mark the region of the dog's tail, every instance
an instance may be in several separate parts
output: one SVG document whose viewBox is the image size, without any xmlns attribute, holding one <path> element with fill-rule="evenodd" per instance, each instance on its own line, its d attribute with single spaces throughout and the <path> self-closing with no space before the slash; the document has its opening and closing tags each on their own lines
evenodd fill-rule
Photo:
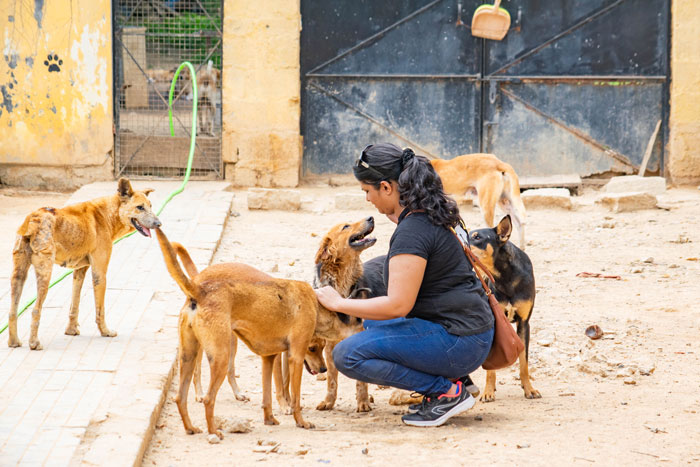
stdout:
<svg viewBox="0 0 700 467">
<path fill-rule="evenodd" d="M 186 249 L 180 243 L 176 242 L 172 242 L 171 244 L 173 248 L 183 265 L 187 273 L 192 280 L 198 273 L 198 271 Z"/>
<path fill-rule="evenodd" d="M 163 254 L 166 266 L 170 274 L 188 298 L 198 301 L 200 296 L 200 289 L 194 284 L 191 281 L 183 271 L 177 259 L 177 254 L 174 248 L 160 228 L 155 228 L 161 250 Z M 187 255 L 191 268 L 195 269 L 188 254 Z M 185 260 L 186 267 L 191 275 L 191 270 L 187 265 L 187 261 Z M 185 249 L 178 244 L 181 251 Z"/>
</svg>

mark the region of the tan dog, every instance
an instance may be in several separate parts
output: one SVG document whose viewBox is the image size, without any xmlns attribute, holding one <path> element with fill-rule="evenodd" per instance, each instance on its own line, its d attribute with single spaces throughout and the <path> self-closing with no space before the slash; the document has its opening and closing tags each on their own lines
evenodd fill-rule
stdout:
<svg viewBox="0 0 700 467">
<path fill-rule="evenodd" d="M 446 192 L 458 196 L 462 196 L 476 192 L 481 212 L 488 227 L 494 227 L 494 213 L 497 205 L 506 213 L 511 215 L 515 227 L 519 234 L 519 245 L 521 249 L 525 250 L 525 219 L 526 211 L 520 196 L 519 180 L 512 166 L 500 160 L 492 154 L 477 153 L 458 156 L 450 160 L 432 159 L 431 163 L 441 179 Z"/>
<path fill-rule="evenodd" d="M 49 288 L 53 264 L 74 268 L 72 298 L 68 325 L 65 331 L 66 335 L 79 335 L 78 320 L 80 293 L 88 268 L 92 266 L 92 277 L 94 289 L 96 322 L 102 336 L 113 337 L 116 333 L 109 330 L 105 324 L 104 303 L 107 270 L 112 250 L 112 242 L 135 229 L 145 236 L 150 236 L 149 228 L 157 228 L 162 224 L 151 210 L 151 204 L 147 197 L 152 190 L 134 191 L 128 179 L 119 178 L 117 194 L 61 208 L 42 208 L 29 214 L 20 227 L 13 251 L 13 270 L 11 282 L 11 306 L 9 316 L 9 348 L 22 346 L 17 334 L 17 311 L 22 291 L 30 264 L 34 266 L 37 282 L 37 298 L 33 309 L 29 345 L 32 350 L 42 349 L 38 336 L 38 328 L 43 304 Z"/>
<path fill-rule="evenodd" d="M 207 267 L 191 279 L 182 271 L 174 249 L 163 232 L 159 229 L 156 231 L 167 269 L 188 299 L 179 314 L 179 355 L 180 373 L 178 393 L 175 399 L 186 431 L 190 434 L 201 432 L 191 422 L 187 409 L 187 396 L 200 346 L 207 355 L 211 371 L 209 386 L 204 402 L 208 432 L 223 438 L 221 431 L 215 426 L 213 415 L 216 396 L 230 365 L 231 331 L 241 338 L 252 351 L 262 357 L 263 408 L 265 425 L 278 425 L 271 409 L 271 379 L 274 360 L 279 353 L 288 351 L 293 412 L 297 426 L 304 428 L 314 427 L 301 416 L 300 395 L 301 372 L 305 354 L 314 333 L 327 339 L 341 340 L 357 330 L 343 325 L 336 314 L 320 306 L 310 285 L 305 282 L 268 277 L 259 281 L 239 280 L 244 269 L 252 275 L 265 274 L 252 267 L 240 264 L 218 264 Z"/>
<path fill-rule="evenodd" d="M 198 115 L 199 129 L 200 133 L 205 135 L 214 136 L 214 130 L 215 114 L 217 98 L 217 86 L 220 80 L 220 70 L 213 68 L 213 62 L 210 60 L 205 68 L 200 69 L 197 73 L 198 101 Z"/>
<path fill-rule="evenodd" d="M 362 252 L 376 243 L 376 238 L 366 237 L 374 230 L 374 219 L 371 217 L 352 224 L 339 224 L 333 227 L 324 237 L 315 258 L 316 270 L 314 284 L 315 288 L 329 285 L 336 289 L 343 297 L 351 296 L 356 289 L 363 275 L 363 264 L 359 257 Z M 317 406 L 317 410 L 331 410 L 334 406 L 337 396 L 337 385 L 338 371 L 333 362 L 332 353 L 334 347 L 339 341 L 325 341 L 320 340 L 313 343 L 314 349 L 324 348 L 325 359 L 328 372 L 327 379 L 327 393 L 325 399 Z M 357 381 L 356 388 L 357 412 L 367 412 L 371 410 L 368 386 L 365 382 Z"/>
<path fill-rule="evenodd" d="M 291 414 L 291 397 L 289 393 L 289 371 L 287 353 L 285 352 L 284 364 L 285 368 L 283 377 L 282 360 L 279 355 L 275 360 L 273 368 L 273 374 L 276 390 L 276 398 L 283 411 L 287 414 Z M 318 340 L 325 343 L 323 339 L 314 336 L 304 358 L 304 365 L 311 374 L 323 373 L 327 371 L 322 353 L 324 348 L 313 341 Z M 237 384 L 235 372 L 235 360 L 238 340 L 235 333 L 231 333 L 230 353 L 227 378 L 236 399 L 240 401 L 249 401 L 248 397 L 242 392 Z M 254 283 L 268 280 L 270 276 L 260 271 L 240 263 L 231 263 L 230 274 L 239 280 Z M 177 242 L 173 242 L 172 245 L 188 275 L 193 279 L 198 273 L 197 269 L 185 248 Z M 195 400 L 199 402 L 203 401 L 201 378 L 201 362 L 204 350 L 201 347 L 196 359 L 193 376 L 193 382 L 195 389 Z"/>
</svg>

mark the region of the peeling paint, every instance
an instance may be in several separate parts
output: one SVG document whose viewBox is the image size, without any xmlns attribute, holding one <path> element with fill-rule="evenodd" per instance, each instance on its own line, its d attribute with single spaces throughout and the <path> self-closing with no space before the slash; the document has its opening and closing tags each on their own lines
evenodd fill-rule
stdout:
<svg viewBox="0 0 700 467">
<path fill-rule="evenodd" d="M 34 0 L 34 18 L 36 21 L 39 29 L 43 28 L 42 27 L 43 12 L 44 4 L 44 0 Z"/>
<path fill-rule="evenodd" d="M 2 112 L 3 107 L 8 113 L 12 113 L 14 107 L 12 101 L 12 95 L 7 89 L 5 85 L 1 85 L 0 88 L 0 93 L 2 94 L 3 100 L 0 104 L 0 116 Z"/>
</svg>

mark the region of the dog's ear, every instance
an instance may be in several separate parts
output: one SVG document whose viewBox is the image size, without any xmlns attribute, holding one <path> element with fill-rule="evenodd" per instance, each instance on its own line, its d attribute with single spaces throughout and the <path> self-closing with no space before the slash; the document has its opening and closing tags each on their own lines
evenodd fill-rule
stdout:
<svg viewBox="0 0 700 467">
<path fill-rule="evenodd" d="M 121 177 L 118 181 L 118 194 L 122 197 L 131 197 L 133 193 L 133 190 L 129 180 L 125 177 Z"/>
<path fill-rule="evenodd" d="M 331 257 L 335 256 L 335 252 L 332 246 L 332 242 L 329 237 L 325 237 L 323 240 L 321 245 L 316 255 L 315 260 L 315 264 L 327 261 Z"/>
<path fill-rule="evenodd" d="M 512 224 L 511 220 L 510 215 L 506 215 L 499 223 L 496 228 L 496 232 L 498 236 L 501 243 L 504 243 L 508 241 L 512 232 Z"/>
<path fill-rule="evenodd" d="M 154 191 L 155 190 L 151 188 L 147 188 L 142 191 L 144 194 L 144 195 L 148 196 L 150 193 Z"/>
</svg>

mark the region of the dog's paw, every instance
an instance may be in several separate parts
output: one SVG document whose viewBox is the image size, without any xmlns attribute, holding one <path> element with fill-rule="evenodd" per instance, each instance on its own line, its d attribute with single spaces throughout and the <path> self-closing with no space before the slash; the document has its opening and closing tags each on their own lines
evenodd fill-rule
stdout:
<svg viewBox="0 0 700 467">
<path fill-rule="evenodd" d="M 408 391 L 397 389 L 392 394 L 389 400 L 389 404 L 397 406 L 400 405 L 406 405 L 419 403 L 423 400 L 422 396 L 414 397 L 411 396 L 412 393 Z"/>
<path fill-rule="evenodd" d="M 325 400 L 323 401 L 317 405 L 316 410 L 323 411 L 332 410 L 335 402 L 332 402 Z"/>
<path fill-rule="evenodd" d="M 361 413 L 366 412 L 370 412 L 372 409 L 370 405 L 369 401 L 358 401 L 357 408 L 357 412 Z"/>
<path fill-rule="evenodd" d="M 316 375 L 317 382 L 318 381 L 323 381 L 327 380 L 327 374 L 325 373 L 320 373 Z"/>
<path fill-rule="evenodd" d="M 315 428 L 315 425 L 309 422 L 302 420 L 301 422 L 297 422 L 297 427 L 307 429 L 311 429 Z"/>
<path fill-rule="evenodd" d="M 527 390 L 524 391 L 526 399 L 538 399 L 542 397 L 540 392 L 537 390 L 533 388 L 532 387 L 529 391 Z"/>
<path fill-rule="evenodd" d="M 195 397 L 195 401 L 199 403 L 203 402 L 204 398 L 203 395 L 200 394 L 196 394 Z"/>
<path fill-rule="evenodd" d="M 246 402 L 250 401 L 250 398 L 244 394 L 242 393 L 234 393 L 236 400 L 244 402 Z"/>
<path fill-rule="evenodd" d="M 480 401 L 485 402 L 491 402 L 495 401 L 495 393 L 489 391 L 485 391 L 483 395 L 480 397 Z"/>
<path fill-rule="evenodd" d="M 31 350 L 43 350 L 43 348 L 39 340 L 30 340 L 30 344 L 29 345 Z"/>
<path fill-rule="evenodd" d="M 68 325 L 64 333 L 66 335 L 77 336 L 81 334 L 77 325 Z"/>
<path fill-rule="evenodd" d="M 109 331 L 111 330 L 104 328 L 106 329 L 100 329 L 101 336 L 106 337 L 115 337 L 117 336 L 117 332 L 113 331 Z"/>
<path fill-rule="evenodd" d="M 202 432 L 202 430 L 196 427 L 193 426 L 189 428 L 186 428 L 186 433 L 190 435 L 197 434 Z"/>
<path fill-rule="evenodd" d="M 8 347 L 12 348 L 21 347 L 22 345 L 21 341 L 19 339 L 10 337 L 9 339 L 8 337 Z"/>
<path fill-rule="evenodd" d="M 273 416 L 269 416 L 264 419 L 264 424 L 267 425 L 279 425 L 279 421 Z"/>
</svg>

